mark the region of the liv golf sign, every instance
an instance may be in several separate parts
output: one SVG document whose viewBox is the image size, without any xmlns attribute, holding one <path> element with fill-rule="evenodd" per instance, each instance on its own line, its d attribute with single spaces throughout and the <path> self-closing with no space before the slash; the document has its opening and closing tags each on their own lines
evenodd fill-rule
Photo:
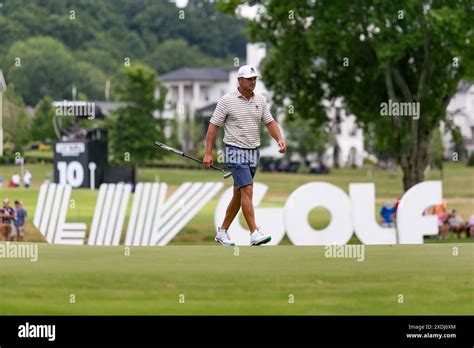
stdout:
<svg viewBox="0 0 474 348">
<path fill-rule="evenodd" d="M 436 216 L 423 216 L 424 210 L 430 206 L 440 204 L 442 200 L 442 186 L 440 181 L 426 181 L 413 186 L 402 198 L 397 211 L 397 229 L 381 227 L 375 219 L 375 185 L 371 183 L 349 184 L 349 195 L 336 186 L 323 182 L 313 182 L 302 185 L 290 194 L 283 208 L 258 208 L 269 187 L 261 183 L 254 183 L 254 201 L 256 219 L 262 229 L 273 235 L 270 245 L 278 245 L 286 233 L 291 242 L 296 245 L 342 245 L 347 243 L 354 233 L 363 244 L 423 244 L 423 236 L 438 235 L 438 225 Z M 63 244 L 119 245 L 122 237 L 128 205 L 131 197 L 131 184 L 101 184 L 88 237 L 86 238 L 87 225 L 83 223 L 66 223 L 71 194 L 71 186 L 59 184 L 43 184 L 40 189 L 34 220 L 34 224 L 50 243 Z M 167 183 L 140 183 L 136 186 L 123 244 L 130 246 L 164 246 L 223 188 L 223 182 L 195 183 L 185 182 L 166 200 Z M 310 211 L 317 207 L 324 207 L 330 212 L 331 218 L 329 225 L 321 230 L 316 230 L 309 225 L 308 218 Z M 232 196 L 233 187 L 229 187 L 220 198 L 216 207 L 214 221 L 216 228 L 223 220 L 226 208 Z M 248 230 L 239 224 L 238 215 L 229 230 L 237 245 L 249 245 Z M 215 231 L 204 231 L 211 234 Z"/>
</svg>

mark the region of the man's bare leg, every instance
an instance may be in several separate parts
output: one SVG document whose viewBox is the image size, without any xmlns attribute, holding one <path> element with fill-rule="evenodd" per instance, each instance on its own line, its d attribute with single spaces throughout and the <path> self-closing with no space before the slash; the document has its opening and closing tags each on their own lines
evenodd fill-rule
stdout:
<svg viewBox="0 0 474 348">
<path fill-rule="evenodd" d="M 221 226 L 222 229 L 228 230 L 232 222 L 240 209 L 241 205 L 241 194 L 239 189 L 235 187 L 234 187 L 233 191 L 233 195 L 232 199 L 227 208 L 225 217 L 224 221 Z"/>
<path fill-rule="evenodd" d="M 252 201 L 253 193 L 253 185 L 248 185 L 240 188 L 241 195 L 241 205 L 244 216 L 251 233 L 256 230 L 256 227 L 254 209 Z"/>
</svg>

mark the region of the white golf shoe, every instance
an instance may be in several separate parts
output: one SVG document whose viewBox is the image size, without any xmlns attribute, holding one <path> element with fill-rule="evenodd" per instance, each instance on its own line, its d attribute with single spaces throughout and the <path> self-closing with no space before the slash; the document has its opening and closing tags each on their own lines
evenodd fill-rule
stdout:
<svg viewBox="0 0 474 348">
<path fill-rule="evenodd" d="M 269 242 L 270 242 L 272 237 L 263 233 L 257 228 L 255 231 L 250 234 L 250 244 L 254 246 L 256 246 L 268 243 Z"/>
<path fill-rule="evenodd" d="M 215 238 L 215 241 L 225 246 L 235 246 L 235 243 L 231 240 L 228 231 L 225 229 L 220 228 L 222 227 L 218 227 L 217 232 L 217 234 Z"/>
</svg>

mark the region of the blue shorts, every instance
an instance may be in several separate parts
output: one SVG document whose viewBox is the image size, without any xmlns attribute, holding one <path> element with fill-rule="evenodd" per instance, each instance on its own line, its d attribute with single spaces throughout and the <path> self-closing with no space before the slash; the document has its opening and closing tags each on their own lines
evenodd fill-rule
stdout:
<svg viewBox="0 0 474 348">
<path fill-rule="evenodd" d="M 248 185 L 253 184 L 253 179 L 256 173 L 260 154 L 259 149 L 245 149 L 229 145 L 225 145 L 224 152 L 224 164 L 231 170 L 234 181 L 234 187 L 240 188 Z"/>
</svg>

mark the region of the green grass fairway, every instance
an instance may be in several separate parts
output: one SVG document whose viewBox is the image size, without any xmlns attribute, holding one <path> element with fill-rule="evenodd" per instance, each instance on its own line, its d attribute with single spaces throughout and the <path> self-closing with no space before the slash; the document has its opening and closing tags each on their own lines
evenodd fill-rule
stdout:
<svg viewBox="0 0 474 348">
<path fill-rule="evenodd" d="M 38 262 L 32 262 L 28 259 L 0 258 L 0 315 L 7 315 L 267 315 L 474 315 L 474 243 L 446 244 L 365 246 L 365 258 L 362 262 L 349 258 L 325 258 L 325 247 L 302 247 L 288 246 L 266 247 L 240 247 L 238 256 L 233 255 L 237 249 L 213 246 L 132 247 L 129 256 L 125 256 L 124 247 L 63 246 L 40 243 Z M 75 295 L 76 304 L 69 303 L 71 293 Z M 180 303 L 180 294 L 184 294 L 184 303 Z M 294 303 L 289 303 L 291 293 L 294 297 Z M 403 295 L 403 303 L 399 303 L 399 295 Z M 457 247 L 458 255 L 452 255 Z"/>
</svg>

